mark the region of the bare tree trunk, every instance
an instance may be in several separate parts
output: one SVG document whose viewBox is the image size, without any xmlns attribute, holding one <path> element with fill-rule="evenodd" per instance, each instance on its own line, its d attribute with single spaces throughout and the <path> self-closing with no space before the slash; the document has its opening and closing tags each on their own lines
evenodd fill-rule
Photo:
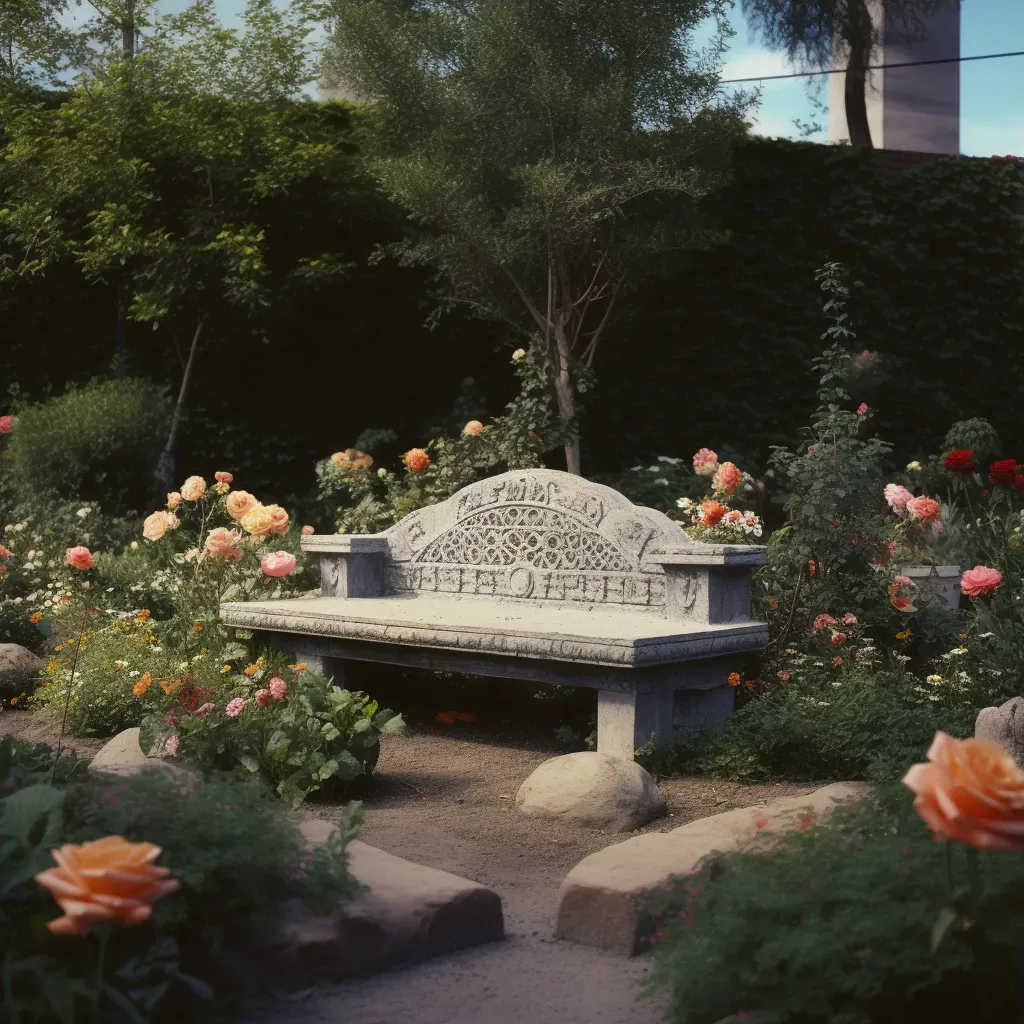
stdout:
<svg viewBox="0 0 1024 1024">
<path fill-rule="evenodd" d="M 560 327 L 556 327 L 556 334 L 554 352 L 557 362 L 555 368 L 555 389 L 560 419 L 565 423 L 571 421 L 575 413 L 575 392 L 571 374 L 568 344 Z M 564 448 L 568 473 L 581 476 L 580 444 L 579 435 L 575 433 L 571 440 L 566 443 Z"/>
<path fill-rule="evenodd" d="M 866 69 L 870 62 L 872 46 L 872 26 L 865 0 L 850 0 L 846 35 L 850 50 L 848 65 L 845 78 L 844 97 L 846 118 L 851 145 L 856 148 L 874 148 L 869 127 L 866 104 L 868 83 Z"/>
<path fill-rule="evenodd" d="M 159 457 L 155 473 L 155 491 L 157 502 L 164 495 L 172 490 L 176 471 L 174 451 L 185 402 L 192 376 L 196 356 L 205 321 L 200 318 L 195 330 L 173 414 L 167 441 L 164 450 Z"/>
<path fill-rule="evenodd" d="M 122 44 L 123 54 L 126 61 L 132 61 L 135 54 L 135 25 L 134 16 L 135 0 L 127 0 L 124 16 L 121 24 L 122 34 Z"/>
</svg>

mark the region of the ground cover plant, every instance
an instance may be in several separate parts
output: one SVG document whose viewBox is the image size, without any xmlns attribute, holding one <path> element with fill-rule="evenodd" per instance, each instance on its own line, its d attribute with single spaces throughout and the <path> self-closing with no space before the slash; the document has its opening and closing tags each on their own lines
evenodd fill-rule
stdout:
<svg viewBox="0 0 1024 1024">
<path fill-rule="evenodd" d="M 339 905 L 357 890 L 346 869 L 345 847 L 358 831 L 361 814 L 358 804 L 347 807 L 339 831 L 326 846 L 310 849 L 282 803 L 258 785 L 223 777 L 207 781 L 152 769 L 134 777 L 86 776 L 81 763 L 45 747 L 32 748 L 6 738 L 0 744 L 0 985 L 0 1020 L 14 1024 L 75 1024 L 80 1021 L 129 1022 L 181 1020 L 186 1015 L 209 1020 L 224 1019 L 231 1006 L 228 978 L 217 967 L 219 953 L 273 918 L 276 905 L 283 899 L 300 896 L 317 909 Z M 104 876 L 81 874 L 85 867 L 105 869 Z"/>
<path fill-rule="evenodd" d="M 957 741 L 939 732 L 924 762 L 909 770 L 902 784 L 889 782 L 851 807 L 840 807 L 819 823 L 808 814 L 794 831 L 764 839 L 746 852 L 708 859 L 696 876 L 677 880 L 670 895 L 651 909 L 665 924 L 655 936 L 656 960 L 647 990 L 668 989 L 672 1000 L 670 1018 L 680 1024 L 712 1024 L 720 1021 L 891 1024 L 898 1021 L 967 1018 L 987 1024 L 1017 1019 L 1020 997 L 1019 949 L 1024 938 L 1022 853 L 1024 774 L 1000 747 L 982 740 Z"/>
</svg>

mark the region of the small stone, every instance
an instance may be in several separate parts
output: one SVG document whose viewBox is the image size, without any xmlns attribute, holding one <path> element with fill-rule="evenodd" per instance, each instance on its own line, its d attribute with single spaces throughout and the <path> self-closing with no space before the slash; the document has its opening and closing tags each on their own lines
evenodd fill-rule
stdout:
<svg viewBox="0 0 1024 1024">
<path fill-rule="evenodd" d="M 637 763 L 595 752 L 578 752 L 553 758 L 542 763 L 521 786 L 516 798 L 517 807 L 527 815 L 567 820 L 596 829 L 617 832 L 631 831 L 665 814 L 666 802 L 652 777 Z"/>
<path fill-rule="evenodd" d="M 990 707 L 982 709 L 977 716 L 975 728 L 975 737 L 995 742 L 1007 751 L 1019 767 L 1024 768 L 1024 698 L 1017 696 L 998 707 Z"/>
</svg>

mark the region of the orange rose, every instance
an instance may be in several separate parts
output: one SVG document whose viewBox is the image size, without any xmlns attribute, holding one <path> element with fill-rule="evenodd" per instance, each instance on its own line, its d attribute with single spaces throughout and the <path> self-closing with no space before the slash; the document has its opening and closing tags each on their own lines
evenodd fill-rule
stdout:
<svg viewBox="0 0 1024 1024">
<path fill-rule="evenodd" d="M 463 429 L 463 434 L 469 436 L 478 436 L 483 432 L 484 428 L 483 424 L 477 420 L 472 420 L 467 422 Z"/>
<path fill-rule="evenodd" d="M 273 513 L 269 508 L 257 503 L 250 508 L 240 520 L 241 525 L 245 531 L 254 536 L 262 538 L 273 533 L 277 524 Z"/>
<path fill-rule="evenodd" d="M 192 476 L 187 479 L 182 486 L 180 491 L 181 495 L 186 501 L 193 502 L 199 501 L 207 491 L 207 483 L 201 476 Z"/>
<path fill-rule="evenodd" d="M 405 453 L 403 459 L 404 463 L 409 470 L 414 473 L 421 473 L 427 470 L 431 463 L 430 457 L 424 449 L 414 448 Z"/>
<path fill-rule="evenodd" d="M 710 528 L 718 525 L 728 510 L 725 506 L 718 502 L 713 500 L 709 500 L 702 503 L 703 519 L 700 524 L 705 527 Z"/>
<path fill-rule="evenodd" d="M 243 518 L 245 514 L 257 504 L 255 497 L 246 491 L 234 491 L 227 496 L 225 500 L 226 508 L 231 518 L 238 522 Z"/>
<path fill-rule="evenodd" d="M 723 462 L 716 469 L 713 479 L 713 486 L 716 491 L 721 491 L 730 495 L 734 494 L 742 478 L 742 474 L 732 462 Z"/>
<path fill-rule="evenodd" d="M 143 535 L 146 540 L 156 541 L 162 538 L 171 526 L 171 520 L 178 518 L 163 509 L 148 515 L 143 524 Z"/>
<path fill-rule="evenodd" d="M 169 870 L 152 864 L 162 852 L 160 847 L 147 843 L 130 843 L 120 836 L 110 836 L 80 845 L 68 844 L 50 852 L 57 866 L 37 874 L 34 880 L 50 891 L 65 915 L 47 923 L 54 935 L 86 935 L 95 924 L 118 922 L 125 925 L 137 925 L 150 918 L 154 901 L 180 888 L 178 881 L 168 878 Z"/>
<path fill-rule="evenodd" d="M 71 547 L 66 549 L 66 563 L 70 566 L 83 571 L 94 568 L 95 564 L 95 560 L 88 548 L 81 546 Z"/>
<path fill-rule="evenodd" d="M 914 808 L 937 835 L 984 850 L 1015 851 L 1024 850 L 1024 774 L 1005 750 L 993 742 L 976 738 L 957 740 L 940 731 L 936 734 L 927 755 L 929 763 L 915 764 L 904 778 L 903 783 L 915 793 Z"/>
<path fill-rule="evenodd" d="M 167 498 L 167 505 L 169 509 L 174 510 L 180 506 L 182 499 L 182 494 L 176 491 L 168 493 Z"/>
<path fill-rule="evenodd" d="M 373 458 L 368 454 L 354 448 L 350 448 L 340 452 L 334 453 L 330 458 L 331 462 L 340 469 L 345 471 L 363 469 L 369 469 L 373 464 Z"/>
</svg>

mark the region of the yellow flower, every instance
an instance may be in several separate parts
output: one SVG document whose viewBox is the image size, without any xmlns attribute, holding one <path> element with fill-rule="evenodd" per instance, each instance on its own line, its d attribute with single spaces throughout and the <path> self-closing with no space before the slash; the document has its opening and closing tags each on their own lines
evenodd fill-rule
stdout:
<svg viewBox="0 0 1024 1024">
<path fill-rule="evenodd" d="M 260 656 L 255 663 L 251 664 L 243 670 L 245 675 L 249 677 L 253 676 L 264 667 L 264 660 L 263 656 Z"/>
<path fill-rule="evenodd" d="M 47 664 L 46 668 L 46 672 L 51 675 L 57 672 L 60 668 L 60 664 L 55 658 Z"/>
<path fill-rule="evenodd" d="M 305 663 L 298 663 L 287 666 L 289 669 L 297 672 L 305 670 L 309 666 Z"/>
<path fill-rule="evenodd" d="M 255 537 L 265 537 L 274 532 L 277 522 L 274 512 L 270 509 L 260 504 L 256 504 L 247 511 L 241 518 L 240 523 L 244 530 Z"/>
<path fill-rule="evenodd" d="M 181 681 L 177 680 L 170 682 L 163 680 L 159 684 L 161 688 L 166 695 L 172 695 L 181 685 Z"/>
<path fill-rule="evenodd" d="M 145 622 L 150 618 L 151 614 L 150 609 L 143 609 L 138 612 L 137 617 L 137 621 L 141 623 Z"/>
<path fill-rule="evenodd" d="M 35 624 L 39 622 L 43 619 L 43 613 L 38 611 L 34 613 L 29 617 L 30 623 Z"/>
<path fill-rule="evenodd" d="M 232 670 L 232 666 L 229 664 L 223 664 L 221 671 L 223 673 L 227 673 Z"/>
<path fill-rule="evenodd" d="M 896 638 L 900 640 L 904 640 L 909 638 L 912 635 L 912 631 L 910 629 L 906 629 L 901 631 L 896 634 Z"/>
</svg>

